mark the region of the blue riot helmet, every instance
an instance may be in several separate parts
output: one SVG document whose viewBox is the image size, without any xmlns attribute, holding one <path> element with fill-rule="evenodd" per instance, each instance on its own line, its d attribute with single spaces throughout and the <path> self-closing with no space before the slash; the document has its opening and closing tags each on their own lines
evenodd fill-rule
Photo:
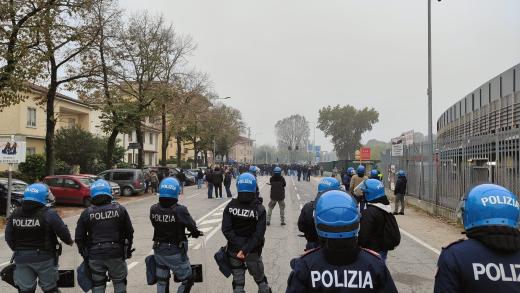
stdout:
<svg viewBox="0 0 520 293">
<path fill-rule="evenodd" d="M 330 177 L 326 177 L 322 179 L 321 179 L 318 185 L 318 194 L 319 194 L 332 190 L 339 190 L 340 188 L 340 183 L 336 178 Z"/>
<path fill-rule="evenodd" d="M 159 197 L 162 198 L 169 198 L 178 199 L 180 192 L 181 188 L 179 182 L 176 178 L 170 177 L 166 177 L 168 178 L 163 179 L 160 184 L 159 187 Z"/>
<path fill-rule="evenodd" d="M 363 165 L 359 165 L 356 172 L 359 177 L 363 177 L 365 174 L 366 170 L 364 166 Z"/>
<path fill-rule="evenodd" d="M 249 168 L 249 172 L 252 174 L 256 174 L 257 170 L 257 167 L 253 165 L 252 164 Z"/>
<path fill-rule="evenodd" d="M 374 170 L 371 170 L 370 174 L 370 178 L 375 179 L 379 179 L 379 173 L 377 169 L 372 169 Z"/>
<path fill-rule="evenodd" d="M 347 175 L 352 176 L 355 174 L 355 171 L 353 167 L 348 167 L 346 171 Z"/>
<path fill-rule="evenodd" d="M 112 190 L 110 185 L 107 181 L 102 179 L 99 179 L 90 185 L 90 194 L 91 198 L 94 198 L 100 195 L 107 195 L 111 197 L 112 197 Z"/>
<path fill-rule="evenodd" d="M 359 188 L 363 191 L 364 195 L 365 198 L 367 202 L 371 202 L 375 200 L 384 196 L 385 196 L 385 191 L 383 183 L 377 179 L 367 179 L 362 184 L 361 183 Z"/>
<path fill-rule="evenodd" d="M 465 231 L 478 227 L 487 226 L 504 226 L 517 229 L 520 213 L 520 207 L 516 196 L 506 188 L 493 184 L 483 184 L 475 187 L 469 191 L 463 201 L 462 210 L 462 217 Z"/>
<path fill-rule="evenodd" d="M 357 206 L 357 202 L 348 194 L 342 191 L 336 190 L 325 192 L 318 200 L 315 209 L 314 216 L 317 233 L 321 238 L 337 239 L 357 237 L 359 230 L 360 215 Z"/>
<path fill-rule="evenodd" d="M 280 167 L 276 167 L 273 169 L 273 173 L 276 174 L 281 174 L 282 170 Z"/>
<path fill-rule="evenodd" d="M 404 171 L 403 170 L 399 170 L 398 173 L 398 177 L 405 177 L 406 175 Z"/>
<path fill-rule="evenodd" d="M 25 189 L 23 197 L 24 201 L 33 201 L 38 202 L 44 205 L 47 204 L 48 199 L 49 191 L 48 187 L 44 184 L 40 183 L 36 183 L 30 185 Z"/>
<path fill-rule="evenodd" d="M 237 187 L 237 192 L 240 193 L 256 193 L 257 187 L 257 181 L 255 176 L 249 173 L 242 173 L 237 179 L 236 185 Z"/>
</svg>

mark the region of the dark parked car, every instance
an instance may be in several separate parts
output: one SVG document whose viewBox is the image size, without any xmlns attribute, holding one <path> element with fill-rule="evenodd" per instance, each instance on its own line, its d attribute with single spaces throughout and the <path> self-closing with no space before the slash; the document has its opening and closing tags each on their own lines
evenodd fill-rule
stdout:
<svg viewBox="0 0 520 293">
<path fill-rule="evenodd" d="M 140 169 L 112 169 L 101 172 L 98 176 L 108 181 L 112 181 L 116 183 L 120 186 L 122 195 L 125 196 L 129 196 L 142 193 L 145 189 L 144 174 Z"/>
<path fill-rule="evenodd" d="M 121 189 L 119 185 L 119 184 L 116 183 L 111 181 L 107 181 L 110 185 L 112 190 L 112 194 L 115 198 L 115 196 L 119 196 L 121 193 Z M 94 180 L 103 179 L 103 178 L 96 175 L 88 174 L 80 174 L 83 176 L 88 177 Z"/>
<path fill-rule="evenodd" d="M 195 185 L 197 181 L 197 172 L 194 173 L 193 171 L 189 170 L 184 170 L 184 173 L 186 177 L 186 184 L 184 185 L 188 186 Z"/>
<path fill-rule="evenodd" d="M 91 202 L 90 193 L 90 185 L 95 181 L 88 177 L 80 175 L 55 175 L 53 176 L 48 176 L 44 178 L 43 182 L 48 185 L 55 198 L 56 203 L 80 204 L 86 207 L 90 206 Z"/>
<path fill-rule="evenodd" d="M 23 195 L 24 191 L 28 184 L 21 180 L 13 179 L 12 181 L 11 202 L 9 206 L 11 212 L 13 212 L 17 207 L 21 206 L 23 199 Z M 5 215 L 6 211 L 7 202 L 8 186 L 8 178 L 0 178 L 0 214 Z"/>
</svg>

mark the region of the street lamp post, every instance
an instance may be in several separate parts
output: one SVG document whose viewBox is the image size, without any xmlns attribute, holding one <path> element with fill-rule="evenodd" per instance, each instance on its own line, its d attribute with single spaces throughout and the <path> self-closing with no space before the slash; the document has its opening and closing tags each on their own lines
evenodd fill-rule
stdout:
<svg viewBox="0 0 520 293">
<path fill-rule="evenodd" d="M 427 91 L 428 97 L 428 132 L 429 142 L 428 140 L 429 148 L 428 156 L 429 170 L 429 174 L 430 180 L 428 188 L 429 197 L 433 196 L 434 188 L 434 180 L 433 173 L 434 169 L 433 164 L 433 160 L 434 150 L 433 146 L 432 113 L 432 72 L 431 33 L 431 4 L 432 0 L 428 0 L 428 87 Z M 439 200 L 436 194 L 435 199 L 436 206 L 439 204 Z"/>
</svg>

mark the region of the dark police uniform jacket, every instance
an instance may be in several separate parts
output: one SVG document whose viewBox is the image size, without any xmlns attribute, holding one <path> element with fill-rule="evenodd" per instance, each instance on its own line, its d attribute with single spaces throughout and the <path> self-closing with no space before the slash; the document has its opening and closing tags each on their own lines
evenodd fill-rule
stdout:
<svg viewBox="0 0 520 293">
<path fill-rule="evenodd" d="M 270 200 L 280 201 L 285 199 L 285 192 L 286 182 L 283 176 L 279 175 L 275 175 L 270 178 L 271 189 L 270 196 Z"/>
<path fill-rule="evenodd" d="M 164 255 L 170 255 L 180 253 L 181 243 L 187 241 L 185 233 L 186 228 L 197 238 L 199 232 L 193 219 L 185 206 L 176 204 L 171 207 L 163 207 L 158 203 L 150 207 L 150 220 L 154 228 L 153 240 L 154 242 L 155 252 Z"/>
<path fill-rule="evenodd" d="M 391 293 L 398 292 L 386 266 L 377 254 L 363 249 L 360 252 L 356 260 L 351 264 L 339 266 L 332 265 L 326 262 L 322 249 L 318 248 L 291 262 L 292 271 L 289 277 L 286 293 L 334 292 L 387 292 Z"/>
<path fill-rule="evenodd" d="M 110 203 L 98 206 L 93 205 L 83 211 L 77 223 L 75 238 L 80 253 L 85 256 L 85 252 L 90 259 L 94 259 L 101 260 L 113 258 L 123 258 L 126 253 L 124 250 L 125 239 L 131 247 L 134 232 L 130 218 L 125 208 L 117 203 Z"/>
<path fill-rule="evenodd" d="M 520 251 L 510 254 L 499 253 L 492 250 L 477 240 L 469 239 L 456 242 L 443 249 L 438 261 L 438 269 L 435 278 L 435 283 L 434 292 L 438 293 L 463 292 L 470 292 L 474 293 L 485 292 L 506 292 L 511 293 L 516 292 L 520 292 Z"/>
<path fill-rule="evenodd" d="M 316 229 L 314 219 L 314 214 L 313 216 L 315 205 L 315 201 L 312 201 L 305 204 L 302 209 L 300 215 L 298 219 L 298 227 L 299 231 L 303 232 L 305 237 L 308 242 L 318 243 L 319 241 L 318 235 Z"/>
<path fill-rule="evenodd" d="M 14 251 L 29 250 L 40 251 L 33 256 L 17 256 L 15 252 L 16 263 L 41 262 L 54 258 L 56 246 L 58 242 L 57 236 L 64 242 L 69 243 L 73 243 L 69 230 L 57 213 L 53 210 L 42 205 L 40 206 L 34 206 L 30 208 L 17 208 L 14 212 L 8 219 L 5 232 L 5 239 L 10 248 Z"/>
<path fill-rule="evenodd" d="M 228 242 L 228 251 L 235 253 L 237 253 L 241 250 L 246 254 L 252 252 L 260 253 L 263 247 L 266 228 L 266 212 L 264 207 L 254 193 L 252 200 L 249 202 L 242 202 L 237 199 L 232 199 L 231 201 L 224 210 L 222 224 L 222 231 Z"/>
</svg>

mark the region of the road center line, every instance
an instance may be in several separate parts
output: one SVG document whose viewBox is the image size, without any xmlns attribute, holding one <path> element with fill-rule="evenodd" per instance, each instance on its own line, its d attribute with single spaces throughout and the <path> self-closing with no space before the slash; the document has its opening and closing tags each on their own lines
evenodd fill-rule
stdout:
<svg viewBox="0 0 520 293">
<path fill-rule="evenodd" d="M 202 241 L 205 243 L 203 244 L 207 244 L 208 240 L 212 238 L 221 228 L 221 224 L 220 224 L 214 229 L 206 236 L 204 238 Z M 201 245 L 202 246 L 201 242 L 194 247 L 194 250 L 200 249 Z"/>
<path fill-rule="evenodd" d="M 296 196 L 299 202 L 301 199 L 301 198 L 299 194 L 300 193 L 296 193 Z"/>
<path fill-rule="evenodd" d="M 225 202 L 218 206 L 214 209 L 197 220 L 196 219 L 197 224 L 199 224 L 205 219 L 211 215 L 213 213 L 226 205 L 230 202 L 230 200 L 226 200 Z"/>
<path fill-rule="evenodd" d="M 440 251 L 437 249 L 431 246 L 417 237 L 410 233 L 404 230 L 400 227 L 400 231 L 409 238 L 431 251 L 437 255 L 440 255 Z"/>
</svg>

